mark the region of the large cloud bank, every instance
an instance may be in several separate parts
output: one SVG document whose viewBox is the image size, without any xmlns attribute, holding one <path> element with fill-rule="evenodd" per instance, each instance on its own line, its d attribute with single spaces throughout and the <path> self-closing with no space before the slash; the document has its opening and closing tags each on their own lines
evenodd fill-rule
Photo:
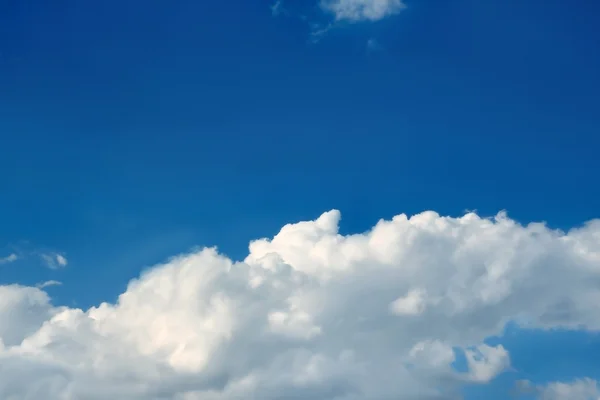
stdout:
<svg viewBox="0 0 600 400">
<path fill-rule="evenodd" d="M 510 356 L 504 348 L 483 345 L 484 338 L 500 333 L 510 319 L 534 328 L 600 329 L 600 220 L 566 233 L 550 230 L 542 224 L 521 225 L 502 214 L 488 220 L 471 213 L 459 218 L 441 217 L 432 211 L 410 217 L 402 215 L 377 223 L 368 233 L 346 236 L 338 235 L 339 212 L 333 210 L 312 221 L 287 225 L 273 238 L 254 241 L 244 262 L 235 262 L 211 248 L 175 258 L 149 270 L 131 282 L 116 304 L 104 303 L 87 310 L 53 306 L 47 293 L 37 287 L 0 286 L 0 398 L 6 400 L 43 399 L 51 400 L 140 399 L 190 400 L 275 399 L 367 400 L 457 399 L 462 384 L 485 384 L 510 366 Z M 452 366 L 457 348 L 466 352 L 468 372 L 457 372 Z M 556 398 L 544 391 L 544 398 Z"/>
</svg>

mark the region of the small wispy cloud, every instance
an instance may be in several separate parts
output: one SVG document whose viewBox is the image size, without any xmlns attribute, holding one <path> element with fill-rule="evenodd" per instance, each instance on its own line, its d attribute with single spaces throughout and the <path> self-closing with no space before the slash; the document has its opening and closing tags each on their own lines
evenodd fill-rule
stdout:
<svg viewBox="0 0 600 400">
<path fill-rule="evenodd" d="M 47 267 L 53 269 L 57 269 L 65 267 L 68 265 L 68 261 L 66 257 L 59 253 L 44 253 L 40 255 L 41 259 L 43 260 Z"/>
<path fill-rule="evenodd" d="M 283 5 L 283 1 L 281 0 L 277 0 L 270 6 L 272 15 L 276 17 L 276 16 L 283 15 L 281 14 L 287 15 L 287 12 Z"/>
<path fill-rule="evenodd" d="M 36 285 L 37 288 L 41 289 L 53 286 L 61 286 L 62 284 L 62 282 L 54 280 L 50 280 Z"/>
<path fill-rule="evenodd" d="M 375 39 L 374 38 L 370 38 L 367 42 L 367 52 L 370 53 L 381 51 L 383 50 L 383 46 Z"/>
<path fill-rule="evenodd" d="M 271 13 L 273 17 L 285 16 L 295 18 L 297 18 L 305 23 L 308 23 L 310 27 L 310 42 L 315 43 L 319 41 L 334 25 L 332 22 L 325 23 L 321 22 L 311 22 L 309 17 L 304 14 L 291 11 L 284 5 L 284 0 L 275 0 L 270 6 Z"/>
<path fill-rule="evenodd" d="M 328 24 L 324 26 L 319 24 L 313 24 L 311 27 L 311 31 L 310 35 L 312 43 L 316 43 L 320 41 L 323 36 L 330 30 L 335 26 L 331 23 Z"/>
<path fill-rule="evenodd" d="M 0 258 L 0 264 L 5 264 L 14 262 L 18 260 L 19 258 L 17 254 L 13 253 L 5 257 Z"/>
<path fill-rule="evenodd" d="M 334 18 L 339 21 L 357 22 L 366 21 L 375 22 L 398 13 L 407 7 L 402 0 L 321 0 L 321 8 L 327 12 L 333 14 Z"/>
<path fill-rule="evenodd" d="M 317 5 L 318 14 L 311 17 L 304 14 L 298 14 L 284 6 L 284 0 L 275 0 L 270 6 L 271 14 L 275 17 L 282 15 L 290 17 L 296 17 L 309 24 L 310 28 L 310 42 L 317 43 L 331 30 L 351 24 L 362 22 L 376 22 L 398 14 L 406 8 L 405 0 L 317 0 Z M 382 49 L 374 39 L 370 39 L 368 44 L 367 51 L 372 52 L 377 51 Z"/>
</svg>

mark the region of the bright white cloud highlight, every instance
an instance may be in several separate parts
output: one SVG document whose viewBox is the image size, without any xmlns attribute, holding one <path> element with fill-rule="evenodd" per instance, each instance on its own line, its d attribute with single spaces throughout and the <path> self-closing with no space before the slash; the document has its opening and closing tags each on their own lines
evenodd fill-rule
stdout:
<svg viewBox="0 0 600 400">
<path fill-rule="evenodd" d="M 600 275 L 600 220 L 565 233 L 551 230 L 542 224 L 520 225 L 503 214 L 488 220 L 471 213 L 459 218 L 441 217 L 433 211 L 379 222 L 367 233 L 346 236 L 338 235 L 339 212 L 331 211 L 315 220 L 286 225 L 273 238 L 254 241 L 244 262 L 235 262 L 211 248 L 181 256 L 153 268 L 132 281 L 115 304 L 103 303 L 88 310 L 53 306 L 46 292 L 38 288 L 0 285 L 0 399 L 94 400 L 117 399 L 205 400 L 260 399 L 382 400 L 451 399 L 463 383 L 487 383 L 510 366 L 510 356 L 502 346 L 492 347 L 482 343 L 485 337 L 500 334 L 507 320 L 523 320 L 538 328 L 600 329 Z M 463 374 L 452 369 L 455 348 L 464 349 L 469 370 Z"/>
<path fill-rule="evenodd" d="M 343 20 L 352 22 L 367 21 L 377 21 L 400 12 L 406 7 L 402 0 L 321 0 L 321 6 L 324 10 L 333 14 L 336 20 L 342 21 Z"/>
</svg>

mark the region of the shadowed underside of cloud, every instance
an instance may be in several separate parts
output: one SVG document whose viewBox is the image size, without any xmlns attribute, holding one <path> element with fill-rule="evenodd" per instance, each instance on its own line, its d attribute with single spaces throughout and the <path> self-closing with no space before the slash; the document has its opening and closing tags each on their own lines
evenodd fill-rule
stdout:
<svg viewBox="0 0 600 400">
<path fill-rule="evenodd" d="M 379 400 L 456 399 L 463 384 L 485 384 L 510 366 L 510 354 L 501 346 L 483 345 L 484 338 L 500 334 L 507 321 L 518 321 L 534 328 L 600 329 L 600 220 L 565 233 L 551 230 L 542 224 L 521 225 L 501 214 L 489 220 L 470 213 L 458 218 L 442 217 L 431 211 L 410 217 L 401 214 L 388 221 L 380 221 L 367 233 L 345 236 L 338 234 L 339 212 L 331 211 L 315 220 L 286 225 L 275 237 L 251 242 L 246 260 L 237 263 L 211 248 L 178 257 L 145 272 L 131 283 L 115 304 L 104 303 L 87 310 L 53 306 L 45 290 L 15 285 L 0 287 L 0 399 L 90 400 L 111 398 L 130 399 L 225 400 L 246 398 L 265 399 Z M 456 347 L 464 350 L 469 370 L 460 373 L 452 368 Z M 545 393 L 549 386 L 538 392 L 542 399 L 560 399 Z"/>
</svg>

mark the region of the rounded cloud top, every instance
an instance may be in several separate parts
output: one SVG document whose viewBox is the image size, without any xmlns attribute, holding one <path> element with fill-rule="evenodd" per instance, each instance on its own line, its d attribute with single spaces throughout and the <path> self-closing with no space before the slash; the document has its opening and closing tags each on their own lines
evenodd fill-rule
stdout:
<svg viewBox="0 0 600 400">
<path fill-rule="evenodd" d="M 488 336 L 501 334 L 506 322 L 513 321 L 529 327 L 599 330 L 600 320 L 600 224 L 597 220 L 565 233 L 538 223 L 522 226 L 502 213 L 489 220 L 470 213 L 456 219 L 429 212 L 379 221 L 369 232 L 345 236 L 339 234 L 340 211 L 329 211 L 315 220 L 286 225 L 273 238 L 252 241 L 246 259 L 238 263 L 210 248 L 183 255 L 148 270 L 131 282 L 116 304 L 103 303 L 88 310 L 54 306 L 42 288 L 0 285 L 0 399 L 43 398 L 53 400 L 122 398 L 127 399 L 304 399 L 308 398 L 353 400 L 390 399 L 453 399 L 465 383 L 487 383 L 510 366 L 510 354 L 501 346 L 491 347 L 482 342 Z M 456 351 L 463 351 L 469 368 L 465 373 L 452 369 Z"/>
</svg>

